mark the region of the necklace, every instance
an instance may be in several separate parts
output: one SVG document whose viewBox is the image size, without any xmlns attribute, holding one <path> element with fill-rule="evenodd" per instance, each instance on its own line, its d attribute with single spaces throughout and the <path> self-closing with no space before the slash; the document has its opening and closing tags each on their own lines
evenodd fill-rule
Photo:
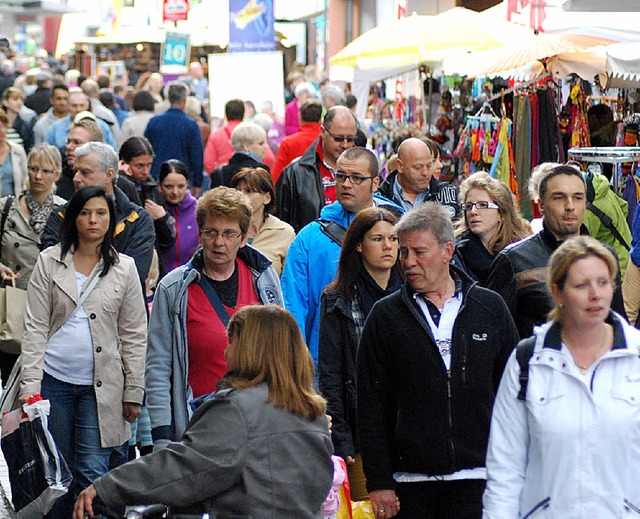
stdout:
<svg viewBox="0 0 640 519">
<path fill-rule="evenodd" d="M 588 370 L 591 365 L 599 359 L 602 354 L 606 351 L 608 343 L 609 333 L 608 326 L 604 331 L 604 335 L 595 351 L 592 354 L 592 359 L 585 365 L 579 364 L 575 357 L 573 350 L 569 347 L 575 365 L 579 368 L 580 372 L 584 375 Z M 568 346 L 567 340 L 563 342 Z"/>
</svg>

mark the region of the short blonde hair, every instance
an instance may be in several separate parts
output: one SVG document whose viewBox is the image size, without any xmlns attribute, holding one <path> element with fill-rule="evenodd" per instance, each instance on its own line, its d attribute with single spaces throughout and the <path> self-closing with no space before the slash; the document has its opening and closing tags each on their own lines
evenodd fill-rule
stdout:
<svg viewBox="0 0 640 519">
<path fill-rule="evenodd" d="M 30 150 L 27 161 L 29 165 L 37 165 L 34 163 L 39 163 L 39 166 L 59 173 L 62 169 L 62 162 L 59 150 L 54 146 L 47 144 L 42 144 L 34 147 Z"/>
<path fill-rule="evenodd" d="M 245 144 L 252 144 L 266 141 L 267 135 L 263 128 L 257 124 L 248 122 L 244 123 L 244 122 L 237 125 L 234 129 L 231 136 L 231 144 L 235 151 L 242 151 Z"/>
<path fill-rule="evenodd" d="M 618 262 L 612 252 L 605 246 L 593 237 L 587 236 L 578 236 L 567 240 L 551 255 L 547 276 L 547 287 L 551 293 L 554 284 L 561 292 L 564 289 L 571 267 L 579 260 L 591 257 L 597 258 L 603 261 L 607 266 L 610 276 L 611 285 L 615 288 L 615 282 L 619 267 Z M 548 315 L 549 320 L 557 322 L 562 322 L 563 318 L 563 310 L 557 303 Z"/>
</svg>

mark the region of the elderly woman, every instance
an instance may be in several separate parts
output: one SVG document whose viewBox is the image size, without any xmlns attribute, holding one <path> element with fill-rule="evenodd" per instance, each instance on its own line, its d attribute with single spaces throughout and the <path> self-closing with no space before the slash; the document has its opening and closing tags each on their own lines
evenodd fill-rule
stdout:
<svg viewBox="0 0 640 519">
<path fill-rule="evenodd" d="M 269 169 L 263 162 L 265 156 L 267 145 L 267 135 L 263 128 L 254 123 L 243 123 L 237 125 L 234 129 L 231 136 L 231 144 L 235 151 L 228 164 L 215 169 L 211 174 L 211 187 L 232 185 L 233 176 L 243 168 L 256 168 L 260 167 L 269 171 Z"/>
<path fill-rule="evenodd" d="M 14 279 L 18 288 L 26 289 L 39 254 L 40 238 L 47 218 L 54 207 L 66 203 L 64 199 L 54 195 L 56 180 L 60 177 L 61 167 L 61 155 L 55 147 L 48 145 L 41 145 L 32 149 L 28 158 L 28 168 L 29 188 L 19 196 L 8 196 L 0 199 L 0 210 L 7 215 L 1 230 L 0 265 L 0 274 L 4 280 Z M 18 354 L 0 352 L 0 369 L 3 387 L 17 358 Z"/>
<path fill-rule="evenodd" d="M 636 468 L 640 462 L 640 359 L 638 355 L 640 333 L 610 309 L 618 265 L 612 253 L 594 238 L 582 236 L 569 239 L 556 250 L 550 259 L 547 283 L 555 303 L 547 324 L 536 329 L 533 337 L 521 342 L 507 364 L 498 393 L 493 413 L 487 460 L 488 481 L 484 499 L 484 518 L 547 517 L 577 518 L 590 517 L 636 517 L 640 508 L 640 487 Z"/>
<path fill-rule="evenodd" d="M 26 154 L 22 146 L 11 141 L 7 138 L 10 122 L 8 117 L 4 110 L 0 109 L 0 196 L 18 196 L 23 192 L 27 178 L 27 159 Z"/>
<path fill-rule="evenodd" d="M 471 175 L 461 183 L 459 196 L 464 215 L 456 224 L 456 234 L 457 240 L 454 261 L 474 279 L 482 285 L 486 282 L 494 257 L 506 246 L 531 234 L 529 223 L 519 214 L 514 196 L 507 185 L 502 181 L 492 178 L 485 172 L 479 172 Z"/>
<path fill-rule="evenodd" d="M 232 317 L 228 327 L 229 345 L 225 354 L 231 375 L 224 380 L 224 389 L 200 406 L 181 442 L 134 461 L 107 474 L 81 494 L 76 504 L 74 519 L 83 519 L 85 511 L 93 516 L 93 501 L 97 495 L 108 506 L 159 502 L 182 508 L 171 512 L 187 512 L 224 517 L 280 518 L 315 519 L 321 517 L 321 505 L 331 486 L 333 470 L 324 399 L 315 391 L 313 362 L 295 320 L 286 310 L 272 306 L 252 306 L 241 309 Z"/>
<path fill-rule="evenodd" d="M 126 443 L 131 435 L 129 423 L 139 415 L 144 391 L 144 362 L 146 346 L 146 323 L 145 308 L 136 267 L 132 258 L 117 253 L 111 244 L 116 225 L 116 215 L 113 201 L 100 186 L 89 186 L 79 190 L 68 204 L 61 230 L 61 242 L 40 254 L 28 287 L 22 354 L 20 401 L 25 404 L 32 395 L 39 393 L 51 403 L 49 428 L 74 477 L 70 492 L 56 501 L 50 517 L 69 517 L 76 495 L 108 470 L 110 456 L 115 449 Z"/>
<path fill-rule="evenodd" d="M 2 98 L 2 108 L 6 113 L 9 121 L 9 125 L 7 137 L 8 140 L 22 146 L 28 154 L 34 143 L 33 126 L 36 115 L 34 111 L 24 109 L 32 115 L 28 116 L 22 112 L 24 104 L 24 95 L 22 91 L 14 87 L 10 87 L 4 90 Z"/>
<path fill-rule="evenodd" d="M 289 247 L 295 237 L 295 233 L 292 227 L 271 214 L 275 207 L 275 187 L 271 175 L 263 168 L 245 168 L 235 174 L 232 180 L 232 186 L 248 196 L 252 206 L 252 216 L 248 234 L 250 244 L 270 259 L 275 270 L 280 276 Z"/>
<path fill-rule="evenodd" d="M 146 381 L 147 405 L 151 419 L 152 435 L 156 446 L 180 439 L 186 428 L 190 416 L 187 401 L 212 392 L 227 370 L 224 355 L 228 342 L 225 329 L 230 317 L 242 307 L 255 304 L 282 304 L 282 295 L 278 276 L 267 258 L 247 244 L 252 209 L 247 196 L 234 189 L 222 186 L 207 192 L 198 202 L 196 216 L 201 248 L 189 263 L 172 271 L 163 278 L 157 288 L 149 326 Z"/>
</svg>

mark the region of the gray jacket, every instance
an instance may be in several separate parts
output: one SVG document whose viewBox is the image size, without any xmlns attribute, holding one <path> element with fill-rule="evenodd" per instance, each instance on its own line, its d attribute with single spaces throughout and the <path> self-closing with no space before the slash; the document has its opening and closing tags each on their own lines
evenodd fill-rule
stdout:
<svg viewBox="0 0 640 519">
<path fill-rule="evenodd" d="M 172 271 L 163 278 L 156 291 L 149 325 L 146 376 L 147 405 L 150 417 L 154 442 L 158 445 L 179 440 L 186 429 L 190 416 L 187 403 L 193 396 L 188 381 L 187 299 L 189 284 L 200 281 L 202 264 L 202 251 L 198 251 L 189 263 Z M 238 251 L 238 257 L 246 263 L 252 274 L 256 291 L 263 304 L 276 304 L 283 307 L 283 299 L 279 278 L 268 259 L 251 246 L 245 246 Z"/>
<path fill-rule="evenodd" d="M 323 415 L 312 422 L 266 401 L 269 393 L 265 383 L 242 390 L 223 390 L 197 410 L 181 442 L 171 444 L 166 448 L 117 468 L 94 482 L 98 494 L 107 506 L 161 502 L 184 512 L 212 512 L 216 514 L 250 515 L 254 519 L 321 519 L 321 505 L 329 492 L 333 477 L 332 448 L 326 419 Z"/>
</svg>

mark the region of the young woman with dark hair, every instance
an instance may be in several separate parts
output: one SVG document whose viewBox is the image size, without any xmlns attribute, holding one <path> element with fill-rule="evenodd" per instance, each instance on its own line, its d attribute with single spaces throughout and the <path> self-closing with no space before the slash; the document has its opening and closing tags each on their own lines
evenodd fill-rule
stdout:
<svg viewBox="0 0 640 519">
<path fill-rule="evenodd" d="M 326 287 L 321 299 L 319 354 L 318 363 L 320 388 L 328 403 L 328 413 L 333 417 L 332 438 L 336 454 L 347 462 L 353 500 L 365 500 L 367 496 L 356 430 L 356 350 L 365 320 L 375 302 L 400 288 L 402 281 L 397 263 L 398 255 L 398 240 L 393 228 L 397 218 L 385 209 L 373 207 L 359 212 L 349 226 L 343 243 L 336 280 Z"/>
<path fill-rule="evenodd" d="M 78 190 L 67 206 L 59 244 L 45 250 L 39 256 L 28 286 L 22 354 L 20 401 L 24 403 L 37 392 L 51 403 L 49 427 L 74 477 L 70 492 L 56 501 L 50 517 L 70 517 L 74 498 L 96 478 L 107 472 L 111 453 L 126 442 L 131 434 L 129 423 L 139 415 L 144 391 L 144 373 L 146 342 L 146 312 L 134 259 L 117 253 L 111 244 L 116 219 L 113 201 L 100 186 L 89 186 Z"/>
</svg>

